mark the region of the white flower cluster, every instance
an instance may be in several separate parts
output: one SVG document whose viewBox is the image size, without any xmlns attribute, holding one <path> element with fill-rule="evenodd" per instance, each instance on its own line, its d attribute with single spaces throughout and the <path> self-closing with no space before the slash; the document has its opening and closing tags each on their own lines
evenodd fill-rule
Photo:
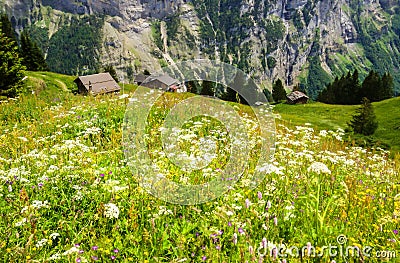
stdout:
<svg viewBox="0 0 400 263">
<path fill-rule="evenodd" d="M 115 192 L 127 190 L 129 187 L 125 185 L 120 186 L 120 181 L 118 180 L 108 179 L 105 183 L 103 187 L 105 187 L 103 188 L 109 192 Z"/>
<path fill-rule="evenodd" d="M 105 204 L 105 208 L 104 215 L 106 218 L 113 219 L 113 218 L 117 219 L 119 217 L 119 213 L 120 213 L 119 209 L 116 205 L 112 203 L 107 203 L 109 204 Z"/>
<path fill-rule="evenodd" d="M 47 259 L 50 261 L 52 261 L 57 260 L 61 258 L 61 255 L 58 253 L 56 253 L 54 254 Z"/>
<path fill-rule="evenodd" d="M 36 247 L 38 248 L 44 246 L 48 241 L 48 239 L 43 238 L 45 239 L 40 240 L 36 243 Z"/>
<path fill-rule="evenodd" d="M 327 166 L 323 163 L 319 162 L 313 162 L 309 168 L 308 167 L 308 172 L 314 172 L 318 174 L 331 174 L 331 172 Z"/>
<path fill-rule="evenodd" d="M 44 201 L 34 200 L 32 203 L 32 207 L 38 209 L 38 210 L 42 208 L 48 208 L 50 207 L 48 201 Z"/>
<path fill-rule="evenodd" d="M 50 234 L 49 238 L 50 238 L 54 240 L 58 237 L 60 236 L 60 234 L 56 232 L 55 232 L 51 234 Z"/>
<path fill-rule="evenodd" d="M 173 214 L 173 212 L 165 207 L 166 206 L 161 206 L 160 205 L 158 214 L 160 215 Z"/>
<path fill-rule="evenodd" d="M 72 247 L 68 250 L 63 253 L 63 255 L 69 255 L 74 253 L 78 253 L 79 251 L 80 250 L 76 247 L 74 246 Z"/>
<path fill-rule="evenodd" d="M 18 226 L 23 226 L 27 221 L 26 217 L 25 219 L 24 217 L 23 219 L 15 223 L 15 226 L 20 227 Z"/>
<path fill-rule="evenodd" d="M 91 134 L 94 135 L 100 134 L 102 130 L 100 128 L 96 127 L 90 127 L 88 128 L 84 131 L 80 133 L 81 135 L 86 136 Z"/>
</svg>

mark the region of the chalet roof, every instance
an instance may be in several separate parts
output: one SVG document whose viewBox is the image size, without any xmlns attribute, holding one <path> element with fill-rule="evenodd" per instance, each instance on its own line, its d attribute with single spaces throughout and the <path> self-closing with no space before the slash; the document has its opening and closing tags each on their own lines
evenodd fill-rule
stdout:
<svg viewBox="0 0 400 263">
<path fill-rule="evenodd" d="M 88 92 L 89 92 L 90 88 L 93 94 L 94 95 L 118 91 L 121 89 L 119 85 L 117 83 L 107 71 L 106 73 L 102 73 L 78 77 L 75 81 L 76 83 L 81 82 L 85 87 Z"/>
<path fill-rule="evenodd" d="M 309 97 L 302 92 L 298 91 L 294 91 L 292 92 L 285 97 L 291 101 L 295 101 L 299 99 L 304 98 L 308 99 Z"/>
<path fill-rule="evenodd" d="M 150 82 L 156 80 L 157 80 L 166 85 L 169 86 L 175 85 L 179 83 L 179 81 L 173 78 L 166 74 L 159 76 L 152 76 L 150 80 L 146 82 Z"/>
</svg>

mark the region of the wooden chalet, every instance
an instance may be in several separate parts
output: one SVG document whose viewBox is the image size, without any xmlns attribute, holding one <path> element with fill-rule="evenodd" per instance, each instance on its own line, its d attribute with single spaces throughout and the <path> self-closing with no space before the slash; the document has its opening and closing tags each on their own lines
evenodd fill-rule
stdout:
<svg viewBox="0 0 400 263">
<path fill-rule="evenodd" d="M 302 92 L 298 91 L 294 91 L 290 93 L 286 96 L 287 98 L 287 103 L 290 104 L 306 104 L 308 101 L 309 97 Z"/>
<path fill-rule="evenodd" d="M 144 82 L 140 84 L 145 87 L 157 89 L 161 89 L 165 91 L 174 92 L 182 92 L 184 87 L 179 81 L 173 78 L 166 74 L 159 76 L 152 76 Z"/>
<path fill-rule="evenodd" d="M 101 94 L 114 93 L 120 93 L 121 88 L 108 72 L 102 73 L 84 76 L 81 76 L 74 80 L 78 87 L 78 92 L 85 95 L 90 94 L 94 96 Z"/>
</svg>

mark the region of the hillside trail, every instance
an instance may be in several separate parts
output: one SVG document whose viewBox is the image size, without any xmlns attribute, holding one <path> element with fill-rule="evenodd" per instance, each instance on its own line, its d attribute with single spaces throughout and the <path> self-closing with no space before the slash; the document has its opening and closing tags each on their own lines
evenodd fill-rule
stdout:
<svg viewBox="0 0 400 263">
<path fill-rule="evenodd" d="M 61 88 L 63 91 L 67 91 L 68 93 L 69 90 L 64 82 L 61 81 L 57 79 L 54 79 L 56 82 L 60 84 Z"/>
<path fill-rule="evenodd" d="M 52 78 L 52 80 L 53 80 L 59 84 L 60 88 L 64 91 L 69 92 L 69 90 L 65 83 L 58 79 Z M 38 75 L 42 77 L 42 79 L 46 79 L 47 76 L 42 74 L 40 74 Z"/>
</svg>

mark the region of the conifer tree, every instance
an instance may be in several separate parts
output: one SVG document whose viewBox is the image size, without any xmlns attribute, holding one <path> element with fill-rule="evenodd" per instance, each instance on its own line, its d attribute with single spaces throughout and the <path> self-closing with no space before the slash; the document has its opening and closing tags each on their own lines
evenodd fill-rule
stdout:
<svg viewBox="0 0 400 263">
<path fill-rule="evenodd" d="M 7 37 L 0 31 L 0 96 L 14 97 L 18 95 L 22 90 L 22 80 L 24 76 L 23 72 L 26 68 L 22 65 L 22 61 L 19 55 L 18 51 L 18 47 L 15 42 L 11 39 Z"/>
<path fill-rule="evenodd" d="M 355 69 L 352 76 L 351 89 L 352 93 L 351 94 L 351 104 L 355 104 L 359 102 L 360 100 L 360 98 L 362 98 L 360 93 L 361 91 L 361 86 L 359 78 L 359 73 L 357 69 Z"/>
<path fill-rule="evenodd" d="M 186 85 L 187 89 L 187 91 L 193 93 L 198 94 L 199 86 L 200 86 L 197 80 L 189 80 L 191 81 L 187 81 L 185 85 Z"/>
<path fill-rule="evenodd" d="M 379 93 L 380 100 L 388 99 L 394 96 L 394 87 L 393 78 L 390 73 L 385 73 L 382 78 L 380 94 Z"/>
<path fill-rule="evenodd" d="M 360 108 L 358 109 L 357 109 L 356 113 L 348 124 L 348 125 L 354 133 L 362 134 L 368 136 L 368 135 L 372 135 L 376 130 L 378 126 L 378 121 L 377 123 L 376 118 L 373 107 L 368 98 L 364 97 L 362 100 L 362 104 Z"/>
<path fill-rule="evenodd" d="M 20 42 L 20 54 L 23 60 L 23 64 L 28 70 L 35 71 L 47 71 L 48 67 L 42 52 L 36 43 L 32 41 L 28 34 L 24 31 L 21 35 Z"/>
<path fill-rule="evenodd" d="M 381 87 L 381 79 L 378 73 L 372 70 L 371 70 L 369 74 L 364 80 L 362 84 L 361 92 L 361 96 L 367 98 L 371 101 L 379 101 L 379 95 Z"/>
<path fill-rule="evenodd" d="M 215 94 L 215 86 L 213 82 L 211 81 L 203 80 L 202 87 L 200 94 L 201 95 L 214 96 Z"/>
<path fill-rule="evenodd" d="M 0 14 L 0 29 L 2 33 L 6 35 L 5 36 L 9 38 L 16 43 L 17 43 L 17 35 L 14 30 L 7 14 Z"/>
<path fill-rule="evenodd" d="M 283 84 L 281 80 L 279 78 L 273 85 L 272 94 L 272 98 L 273 96 L 274 101 L 278 103 L 279 102 L 286 99 L 286 92 L 283 86 Z"/>
</svg>

